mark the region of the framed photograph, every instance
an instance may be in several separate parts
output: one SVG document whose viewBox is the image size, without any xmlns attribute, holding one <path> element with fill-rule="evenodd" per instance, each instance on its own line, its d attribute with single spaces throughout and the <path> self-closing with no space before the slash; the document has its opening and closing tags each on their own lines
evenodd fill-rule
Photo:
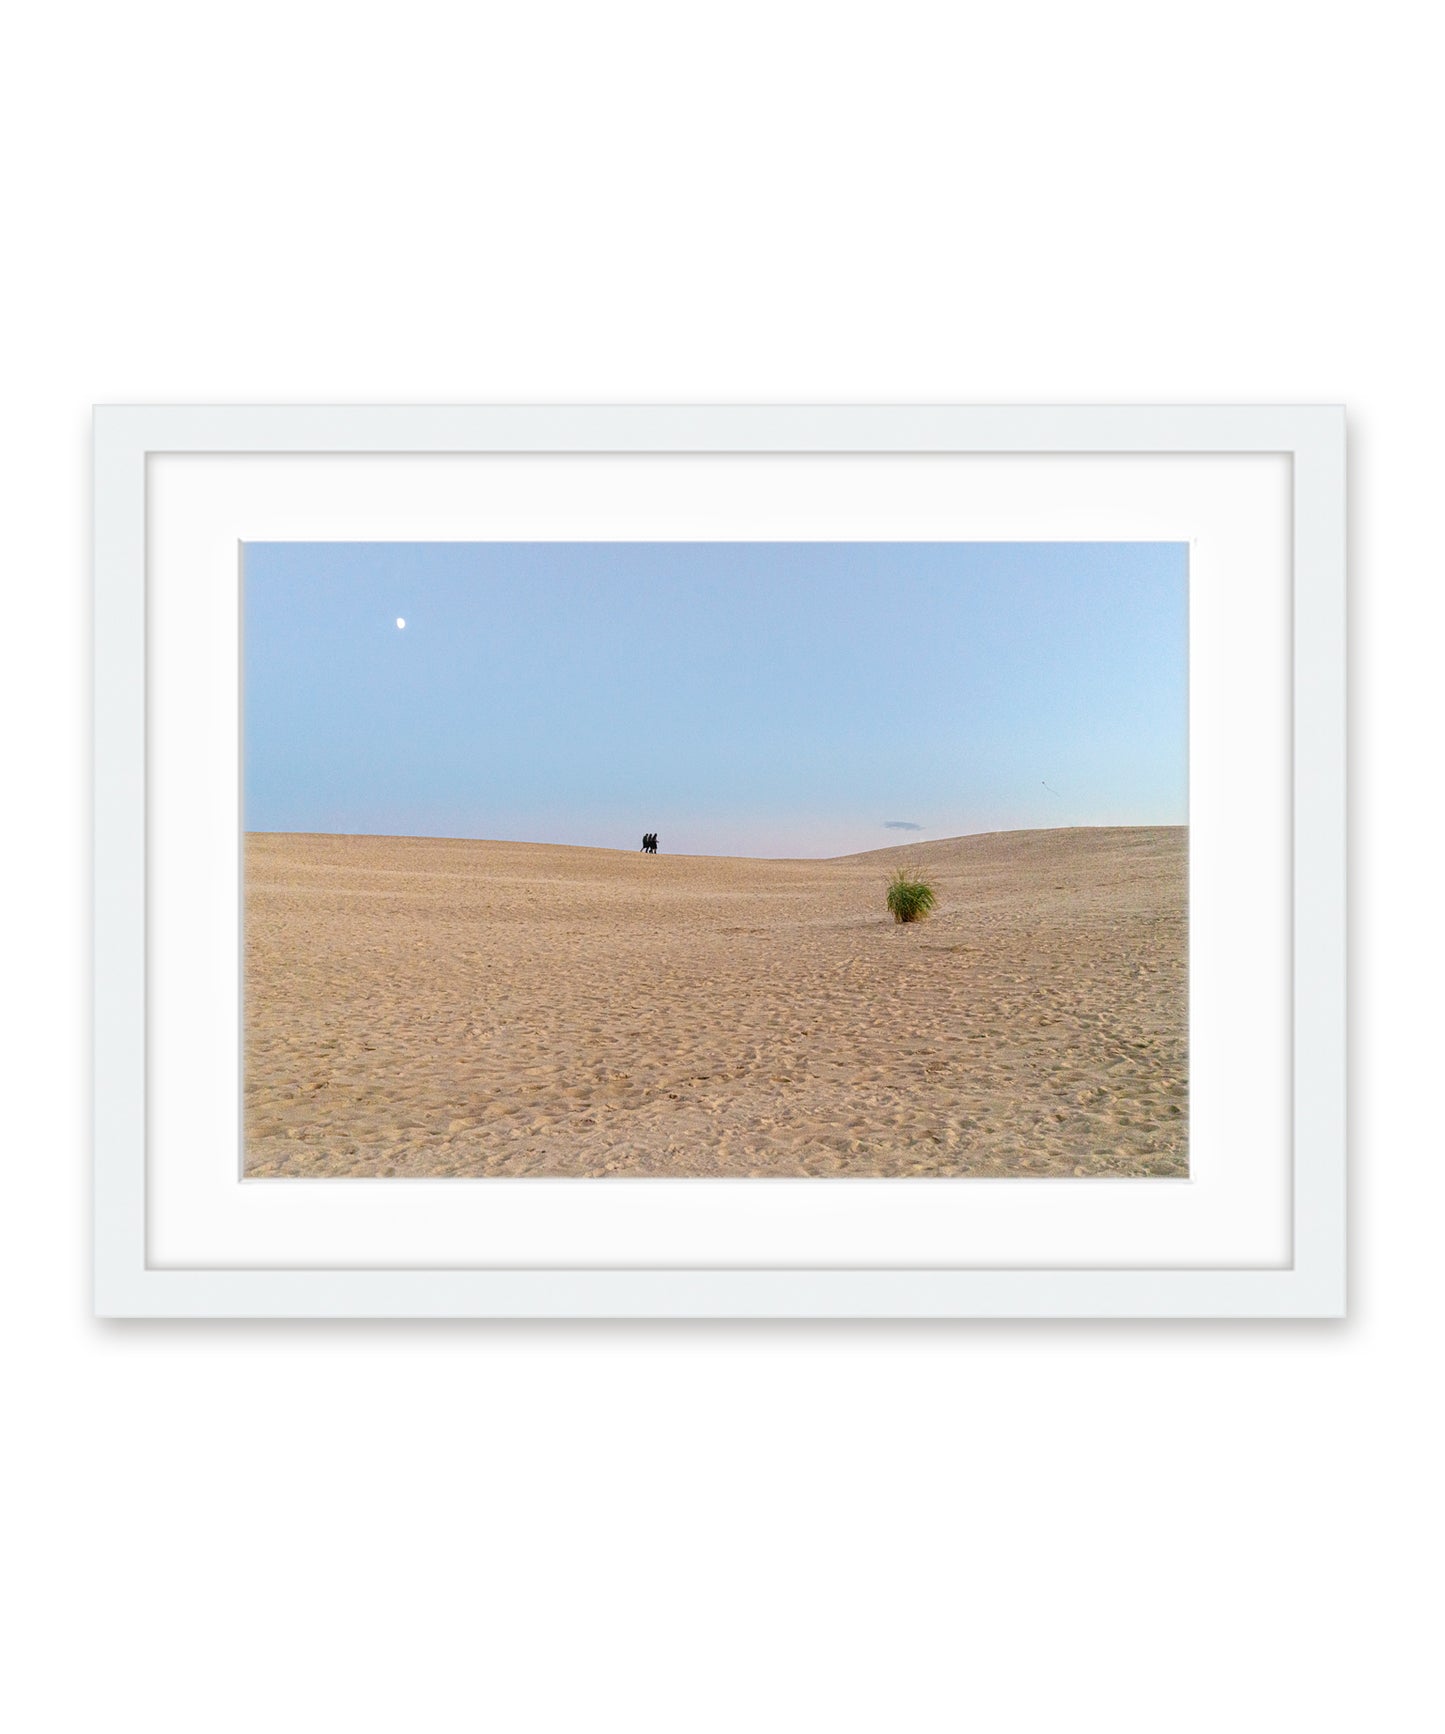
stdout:
<svg viewBox="0 0 1445 1734">
<path fill-rule="evenodd" d="M 95 1310 L 117 1317 L 1335 1317 L 1345 1303 L 1345 417 L 1333 407 L 102 407 L 95 412 Z"/>
</svg>

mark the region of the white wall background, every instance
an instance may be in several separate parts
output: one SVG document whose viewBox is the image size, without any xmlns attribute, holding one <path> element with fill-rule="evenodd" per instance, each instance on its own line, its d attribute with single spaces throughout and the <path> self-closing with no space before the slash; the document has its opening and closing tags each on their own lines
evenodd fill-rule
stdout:
<svg viewBox="0 0 1445 1734">
<path fill-rule="evenodd" d="M 5 822 L 3 1541 L 4 1720 L 18 1729 L 617 1728 L 1423 1728 L 1439 1715 L 1439 1274 L 1442 1149 L 1438 1095 L 1441 491 L 1438 69 L 1406 5 L 1214 4 L 730 5 L 160 4 L 17 9 L 0 66 L 5 192 L 3 479 Z M 1353 1313 L 1344 1327 L 643 1328 L 103 1327 L 88 1317 L 88 444 L 91 401 L 479 400 L 1347 401 L 1352 413 L 1353 755 Z"/>
</svg>

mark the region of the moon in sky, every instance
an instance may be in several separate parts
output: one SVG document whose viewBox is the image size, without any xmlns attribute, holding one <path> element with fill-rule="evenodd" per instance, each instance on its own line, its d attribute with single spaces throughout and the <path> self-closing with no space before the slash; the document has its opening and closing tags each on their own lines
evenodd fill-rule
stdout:
<svg viewBox="0 0 1445 1734">
<path fill-rule="evenodd" d="M 406 624 L 405 618 L 397 617 L 396 622 L 397 629 L 404 629 Z"/>
</svg>

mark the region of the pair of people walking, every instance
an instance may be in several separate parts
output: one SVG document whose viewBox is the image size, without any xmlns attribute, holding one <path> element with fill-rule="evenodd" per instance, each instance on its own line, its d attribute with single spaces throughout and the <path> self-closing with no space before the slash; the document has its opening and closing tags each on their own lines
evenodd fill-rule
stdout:
<svg viewBox="0 0 1445 1734">
<path fill-rule="evenodd" d="M 644 835 L 642 846 L 642 852 L 657 854 L 658 842 L 657 833 L 648 833 Z"/>
</svg>

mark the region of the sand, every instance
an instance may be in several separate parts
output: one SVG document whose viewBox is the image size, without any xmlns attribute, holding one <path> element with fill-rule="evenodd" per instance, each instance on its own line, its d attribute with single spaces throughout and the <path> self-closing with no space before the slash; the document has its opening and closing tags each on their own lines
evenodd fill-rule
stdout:
<svg viewBox="0 0 1445 1734">
<path fill-rule="evenodd" d="M 824 861 L 687 857 L 500 842 L 257 834 L 246 841 L 244 1141 L 247 1176 L 634 1176 L 1181 1175 L 1187 1173 L 1186 848 L 1182 827 L 1037 831 L 957 838 Z M 938 887 L 938 908 L 926 922 L 896 925 L 883 905 L 888 877 L 899 863 L 916 863 Z"/>
</svg>

